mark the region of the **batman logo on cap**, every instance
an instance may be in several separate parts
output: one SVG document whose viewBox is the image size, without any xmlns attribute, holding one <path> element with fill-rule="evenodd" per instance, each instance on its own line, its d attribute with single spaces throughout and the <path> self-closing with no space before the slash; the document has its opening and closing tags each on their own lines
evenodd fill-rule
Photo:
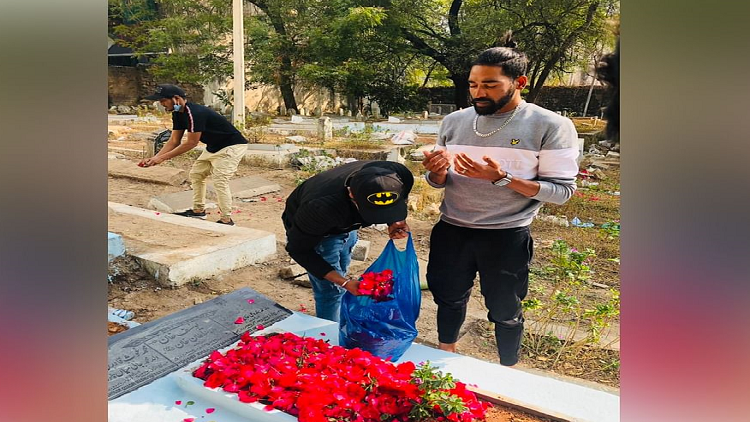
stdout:
<svg viewBox="0 0 750 422">
<path fill-rule="evenodd" d="M 371 204 L 381 206 L 391 205 L 399 198 L 399 194 L 395 192 L 390 191 L 386 192 L 379 192 L 368 195 L 367 199 Z"/>
</svg>

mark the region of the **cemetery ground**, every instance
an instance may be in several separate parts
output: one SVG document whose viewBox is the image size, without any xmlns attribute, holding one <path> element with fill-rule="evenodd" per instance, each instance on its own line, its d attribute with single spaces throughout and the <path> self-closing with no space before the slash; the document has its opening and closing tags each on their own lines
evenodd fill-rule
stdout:
<svg viewBox="0 0 750 422">
<path fill-rule="evenodd" d="M 546 204 L 532 226 L 535 248 L 525 314 L 528 327 L 521 360 L 517 368 L 586 383 L 593 382 L 603 388 L 619 389 L 619 225 L 620 211 L 619 164 L 610 163 L 599 165 L 597 176 L 579 179 L 579 191 L 563 206 Z M 232 217 L 238 226 L 262 230 L 276 234 L 276 255 L 271 259 L 204 280 L 195 280 L 176 288 L 162 286 L 127 254 L 109 264 L 108 306 L 133 311 L 137 322 L 151 321 L 243 287 L 250 287 L 289 309 L 315 315 L 311 289 L 296 281 L 280 278 L 279 270 L 292 264 L 284 248 L 284 229 L 280 219 L 285 199 L 301 179 L 310 175 L 292 167 L 258 163 L 242 163 L 234 177 L 258 176 L 280 186 L 282 190 L 243 201 L 235 198 Z M 486 311 L 477 281 L 458 345 L 458 353 L 497 363 L 493 328 L 486 318 Z M 410 196 L 414 197 L 408 220 L 422 267 L 428 260 L 430 230 L 439 217 L 437 209 L 442 194 L 416 177 L 417 182 Z M 109 176 L 107 200 L 148 209 L 151 197 L 191 189 L 187 181 L 179 186 L 151 183 Z M 165 119 L 157 122 L 124 124 L 110 127 L 109 150 L 137 163 L 146 140 L 151 133 L 168 125 Z M 419 335 L 416 342 L 436 347 L 437 334 L 435 324 L 436 307 L 428 290 L 423 290 L 422 307 L 418 323 Z M 366 261 L 352 261 L 350 274 L 360 274 L 376 259 L 388 240 L 386 233 L 373 226 L 360 230 L 360 239 L 372 242 Z M 189 170 L 198 152 L 192 152 L 159 165 Z M 255 129 L 257 142 L 270 144 L 289 143 L 284 136 Z M 175 242 L 201 241 L 179 233 L 153 232 L 153 236 L 185 237 Z M 418 176 L 422 172 L 420 162 L 407 160 L 406 165 Z M 575 217 L 583 223 L 594 223 L 593 228 L 576 227 L 568 223 Z M 417 144 L 434 144 L 434 135 L 420 135 Z M 497 420 L 534 421 L 531 416 L 517 416 Z M 218 220 L 217 208 L 208 209 L 208 221 Z M 588 156 L 581 165 L 585 169 L 593 160 Z M 316 144 L 311 139 L 311 146 L 326 147 L 338 144 Z"/>
</svg>

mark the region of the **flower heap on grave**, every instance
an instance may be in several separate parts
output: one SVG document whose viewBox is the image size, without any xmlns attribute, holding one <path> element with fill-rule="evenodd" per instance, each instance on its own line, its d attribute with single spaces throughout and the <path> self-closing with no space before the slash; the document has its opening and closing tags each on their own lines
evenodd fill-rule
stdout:
<svg viewBox="0 0 750 422">
<path fill-rule="evenodd" d="M 323 422 L 444 421 L 467 422 L 482 419 L 489 404 L 481 401 L 462 383 L 442 374 L 427 362 L 417 366 L 411 362 L 396 364 L 361 350 L 332 346 L 326 341 L 287 333 L 256 336 L 245 333 L 236 347 L 224 353 L 214 351 L 192 375 L 205 381 L 203 386 L 237 394 L 240 402 L 265 404 L 265 410 L 277 409 L 297 417 L 300 422 Z"/>
</svg>

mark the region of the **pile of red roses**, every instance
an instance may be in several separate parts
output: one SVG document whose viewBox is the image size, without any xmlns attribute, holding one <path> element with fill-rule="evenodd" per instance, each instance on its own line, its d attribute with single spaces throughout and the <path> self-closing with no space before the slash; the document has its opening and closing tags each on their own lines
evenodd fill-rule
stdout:
<svg viewBox="0 0 750 422">
<path fill-rule="evenodd" d="M 377 302 L 381 302 L 391 300 L 393 291 L 393 275 L 392 270 L 388 269 L 381 272 L 372 272 L 366 273 L 361 276 L 361 280 L 358 287 L 359 294 L 372 297 Z"/>
<path fill-rule="evenodd" d="M 424 386 L 430 384 L 412 376 L 417 368 L 411 361 L 396 365 L 359 349 L 348 349 L 338 346 L 330 346 L 326 341 L 300 337 L 290 333 L 253 336 L 245 333 L 237 347 L 223 354 L 215 350 L 192 375 L 205 381 L 204 386 L 236 393 L 241 402 L 259 402 L 266 405 L 265 410 L 278 409 L 296 417 L 302 422 L 328 422 L 332 420 L 346 422 L 416 421 L 414 410 L 420 409 L 420 415 L 424 415 L 424 404 L 429 403 L 432 414 L 427 419 L 467 422 L 483 418 L 488 404 L 481 402 L 461 382 L 455 382 L 455 388 L 442 391 L 425 391 Z M 457 411 L 449 412 L 426 398 L 436 394 L 448 396 L 462 404 Z"/>
</svg>

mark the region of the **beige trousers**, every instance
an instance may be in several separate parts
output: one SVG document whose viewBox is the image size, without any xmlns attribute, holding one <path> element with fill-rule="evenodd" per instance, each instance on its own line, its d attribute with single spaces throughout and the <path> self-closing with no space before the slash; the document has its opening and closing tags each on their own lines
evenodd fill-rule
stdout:
<svg viewBox="0 0 750 422">
<path fill-rule="evenodd" d="M 247 150 L 247 144 L 239 144 L 226 147 L 214 153 L 204 150 L 192 166 L 189 177 L 193 191 L 193 210 L 201 210 L 205 209 L 206 193 L 206 178 L 211 175 L 218 199 L 218 205 L 221 212 L 222 218 L 230 218 L 232 206 L 232 196 L 229 187 L 229 181 L 238 168 L 239 163 Z"/>
</svg>

